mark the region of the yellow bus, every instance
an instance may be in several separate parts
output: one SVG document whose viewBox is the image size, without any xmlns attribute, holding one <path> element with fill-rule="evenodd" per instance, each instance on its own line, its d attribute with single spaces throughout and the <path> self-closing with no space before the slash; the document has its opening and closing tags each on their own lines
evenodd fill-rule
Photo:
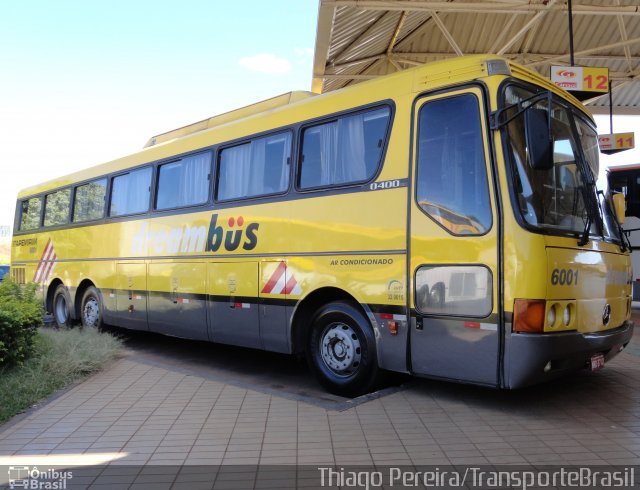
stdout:
<svg viewBox="0 0 640 490">
<path fill-rule="evenodd" d="M 458 58 L 429 64 L 322 95 L 297 91 L 153 137 L 139 153 L 23 190 L 18 196 L 12 250 L 12 275 L 18 282 L 38 282 L 45 307 L 62 327 L 76 321 L 95 329 L 105 324 L 181 337 L 305 356 L 320 382 L 333 393 L 352 396 L 371 391 L 383 370 L 504 388 L 515 388 L 547 380 L 574 369 L 599 369 L 626 346 L 632 336 L 629 249 L 620 232 L 620 201 L 596 189 L 598 150 L 594 121 L 578 101 L 537 74 L 507 60 L 487 55 Z"/>
</svg>

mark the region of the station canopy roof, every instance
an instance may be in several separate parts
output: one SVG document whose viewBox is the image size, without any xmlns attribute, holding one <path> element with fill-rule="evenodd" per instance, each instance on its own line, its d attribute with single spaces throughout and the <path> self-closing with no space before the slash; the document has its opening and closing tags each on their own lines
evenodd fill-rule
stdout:
<svg viewBox="0 0 640 490">
<path fill-rule="evenodd" d="M 428 62 L 469 54 L 492 53 L 516 61 L 550 78 L 550 66 L 570 64 L 568 1 L 562 0 L 320 0 L 313 72 L 313 92 L 325 92 Z M 612 86 L 614 114 L 640 114 L 640 0 L 572 0 L 575 66 L 608 67 Z M 593 113 L 609 113 L 609 98 L 606 94 L 587 101 Z"/>
</svg>

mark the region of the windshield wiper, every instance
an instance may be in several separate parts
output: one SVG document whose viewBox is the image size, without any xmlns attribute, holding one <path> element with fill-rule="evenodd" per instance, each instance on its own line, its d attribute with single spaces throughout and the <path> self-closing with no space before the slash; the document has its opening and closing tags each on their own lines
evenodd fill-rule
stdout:
<svg viewBox="0 0 640 490">
<path fill-rule="evenodd" d="M 591 224 L 597 223 L 597 218 L 600 217 L 600 212 L 596 186 L 595 182 L 592 175 L 587 174 L 588 170 L 580 169 L 580 166 L 578 166 L 584 177 L 584 184 L 582 187 L 583 193 L 583 197 L 587 214 L 587 221 L 584 229 L 578 242 L 578 246 L 585 246 L 589 241 Z"/>
<path fill-rule="evenodd" d="M 587 212 L 587 220 L 585 226 L 585 227 L 577 244 L 578 246 L 582 246 L 586 245 L 589 241 L 590 232 L 590 228 L 592 223 L 592 219 L 590 214 L 591 213 Z"/>
</svg>

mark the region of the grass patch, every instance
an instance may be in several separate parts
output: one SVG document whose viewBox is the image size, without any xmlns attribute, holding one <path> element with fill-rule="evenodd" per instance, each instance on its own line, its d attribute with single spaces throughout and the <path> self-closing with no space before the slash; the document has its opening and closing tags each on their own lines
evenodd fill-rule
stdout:
<svg viewBox="0 0 640 490">
<path fill-rule="evenodd" d="M 0 368 L 0 424 L 58 390 L 102 368 L 105 364 L 119 356 L 122 344 L 120 340 L 109 333 L 99 332 L 93 329 L 82 329 L 78 328 L 61 330 L 42 328 L 36 334 L 34 352 L 22 365 Z"/>
</svg>

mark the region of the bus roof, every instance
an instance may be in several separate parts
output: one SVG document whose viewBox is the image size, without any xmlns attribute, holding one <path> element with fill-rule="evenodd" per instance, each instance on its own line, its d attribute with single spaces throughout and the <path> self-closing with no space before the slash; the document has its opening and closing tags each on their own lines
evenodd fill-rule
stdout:
<svg viewBox="0 0 640 490">
<path fill-rule="evenodd" d="M 377 87 L 385 87 L 392 83 L 398 88 L 398 94 L 422 92 L 492 75 L 489 65 L 493 62 L 503 63 L 504 74 L 531 81 L 555 93 L 588 112 L 577 99 L 537 73 L 498 56 L 487 54 L 466 56 L 433 62 L 319 95 L 302 91 L 291 92 L 151 137 L 142 150 L 115 160 L 94 166 L 24 189 L 18 194 L 19 198 L 62 187 L 135 166 L 160 160 L 225 141 L 231 127 L 241 121 L 256 121 L 264 115 L 289 114 L 306 104 L 316 104 L 316 111 L 321 110 L 328 113 L 344 110 L 349 104 L 362 105 L 381 99 L 386 90 L 377 91 Z M 259 132 L 269 129 L 258 124 L 252 126 Z M 217 131 L 216 136 L 210 139 L 210 134 Z"/>
<path fill-rule="evenodd" d="M 318 94 L 306 91 L 293 91 L 281 95 L 221 114 L 151 137 L 143 148 L 145 148 L 191 134 L 218 126 L 229 122 L 234 121 L 293 103 Z"/>
</svg>

